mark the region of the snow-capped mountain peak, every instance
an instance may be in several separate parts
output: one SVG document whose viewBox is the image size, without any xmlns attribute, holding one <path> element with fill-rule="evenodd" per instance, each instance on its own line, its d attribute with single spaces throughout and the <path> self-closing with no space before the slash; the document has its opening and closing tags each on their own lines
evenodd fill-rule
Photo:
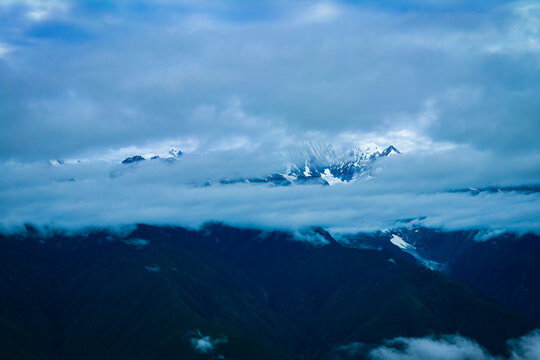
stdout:
<svg viewBox="0 0 540 360">
<path fill-rule="evenodd" d="M 156 160 L 160 159 L 168 162 L 173 161 L 177 159 L 184 154 L 182 151 L 176 148 L 172 147 L 168 151 L 167 153 L 159 153 L 153 152 L 142 155 L 140 154 L 135 155 L 131 155 L 125 158 L 121 163 L 125 165 L 126 164 L 131 164 L 135 163 L 149 159 Z"/>
<path fill-rule="evenodd" d="M 48 164 L 53 167 L 58 167 L 64 164 L 64 162 L 62 160 L 52 159 L 48 161 Z"/>
<path fill-rule="evenodd" d="M 338 151 L 333 145 L 309 144 L 305 152 L 304 164 L 297 164 L 289 168 L 288 172 L 282 175 L 286 177 L 293 176 L 299 181 L 317 181 L 331 185 L 344 182 L 348 182 L 365 173 L 369 174 L 373 164 L 376 160 L 382 157 L 386 157 L 392 154 L 401 154 L 392 144 L 383 149 L 377 145 L 372 143 L 366 144 L 356 144 L 350 151 Z"/>
<path fill-rule="evenodd" d="M 391 145 L 386 148 L 386 149 L 381 152 L 381 156 L 387 156 L 395 154 L 401 154 L 401 152 L 392 145 Z"/>
<path fill-rule="evenodd" d="M 380 154 L 382 152 L 379 146 L 373 143 L 369 143 L 367 144 L 356 144 L 351 151 L 351 156 L 357 159 L 362 160 L 369 160 L 372 156 L 376 156 Z"/>
<path fill-rule="evenodd" d="M 270 183 L 276 185 L 283 185 L 308 183 L 328 185 L 333 185 L 350 182 L 360 178 L 371 176 L 374 163 L 379 159 L 394 154 L 401 154 L 392 144 L 385 148 L 372 143 L 364 144 L 356 144 L 352 148 L 346 149 L 328 144 L 314 143 L 316 144 L 307 144 L 302 152 L 298 153 L 294 160 L 289 163 L 285 169 L 261 177 L 239 178 L 224 178 L 219 182 L 223 184 L 238 183 Z M 173 164 L 184 154 L 176 148 L 170 148 L 164 153 L 151 152 L 135 154 L 127 157 L 121 161 L 122 165 L 129 165 L 130 170 L 146 160 L 154 161 L 158 160 L 167 164 Z M 115 172 L 114 176 L 119 175 Z"/>
</svg>

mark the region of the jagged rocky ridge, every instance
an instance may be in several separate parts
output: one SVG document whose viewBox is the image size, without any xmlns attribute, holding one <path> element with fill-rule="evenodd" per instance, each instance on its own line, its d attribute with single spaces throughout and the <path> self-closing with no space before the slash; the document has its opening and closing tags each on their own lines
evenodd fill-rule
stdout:
<svg viewBox="0 0 540 360">
<path fill-rule="evenodd" d="M 168 161 L 168 162 L 177 160 L 177 159 L 183 155 L 183 151 L 172 148 L 168 153 L 166 157 L 161 157 L 158 155 L 152 155 L 149 160 L 161 160 Z M 123 165 L 127 165 L 136 163 L 141 162 L 146 160 L 146 158 L 141 155 L 134 155 L 126 158 L 121 162 Z"/>
<path fill-rule="evenodd" d="M 243 178 L 225 178 L 219 181 L 223 184 L 246 183 L 267 183 L 275 185 L 289 185 L 295 183 L 301 184 L 308 183 L 330 185 L 351 181 L 363 174 L 369 174 L 374 164 L 378 159 L 402 153 L 392 145 L 382 149 L 375 144 L 357 145 L 348 151 L 341 151 L 330 145 L 321 145 L 309 144 L 304 152 L 298 156 L 300 160 L 294 161 L 285 167 L 285 171 L 272 173 L 267 176 Z M 155 155 L 150 157 L 151 161 L 159 159 L 166 162 L 176 161 L 183 154 L 181 150 L 171 149 L 166 158 Z M 125 158 L 121 163 L 126 166 L 138 164 L 147 159 L 141 155 L 137 154 Z"/>
<path fill-rule="evenodd" d="M 285 172 L 281 173 L 277 172 L 265 177 L 257 177 L 245 179 L 223 179 L 220 183 L 225 184 L 244 182 L 249 183 L 269 183 L 277 185 L 289 185 L 293 183 L 310 183 L 328 185 L 333 185 L 338 183 L 349 182 L 363 174 L 369 174 L 375 162 L 379 159 L 395 154 L 401 154 L 401 152 L 392 145 L 381 150 L 376 144 L 361 145 L 357 145 L 347 152 L 340 152 L 330 145 L 316 145 L 310 144 L 302 156 L 304 162 L 289 165 Z"/>
</svg>

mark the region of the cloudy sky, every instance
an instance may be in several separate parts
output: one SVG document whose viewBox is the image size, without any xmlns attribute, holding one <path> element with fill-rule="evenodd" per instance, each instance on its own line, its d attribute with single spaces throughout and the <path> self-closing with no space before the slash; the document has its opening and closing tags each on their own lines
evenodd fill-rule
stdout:
<svg viewBox="0 0 540 360">
<path fill-rule="evenodd" d="M 239 224 L 279 227 L 321 225 L 336 229 L 375 229 L 391 226 L 399 218 L 425 216 L 427 225 L 453 228 L 472 227 L 539 231 L 539 194 L 486 194 L 475 198 L 464 194 L 449 195 L 445 190 L 465 187 L 534 185 L 540 182 L 540 5 L 535 1 L 436 1 L 428 0 L 339 2 L 291 1 L 76 1 L 0 0 L 0 171 L 0 213 L 4 226 L 29 222 L 58 225 L 105 225 L 141 221 L 195 226 L 207 220 L 221 220 Z M 192 186 L 196 181 L 249 173 L 255 175 L 276 170 L 299 148 L 313 142 L 346 147 L 358 143 L 394 144 L 404 155 L 382 163 L 374 181 L 331 187 L 279 188 L 239 186 L 203 188 Z M 164 153 L 171 147 L 182 149 L 186 157 L 176 165 L 163 168 L 147 165 L 114 180 L 109 176 L 123 157 L 140 153 Z M 48 166 L 50 159 L 79 161 L 59 169 Z"/>
</svg>

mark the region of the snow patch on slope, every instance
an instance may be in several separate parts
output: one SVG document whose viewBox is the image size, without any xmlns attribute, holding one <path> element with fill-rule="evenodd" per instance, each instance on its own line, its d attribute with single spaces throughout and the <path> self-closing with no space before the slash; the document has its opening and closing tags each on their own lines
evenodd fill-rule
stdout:
<svg viewBox="0 0 540 360">
<path fill-rule="evenodd" d="M 405 252 L 413 256 L 419 263 L 428 268 L 432 270 L 440 270 L 442 266 L 441 264 L 435 261 L 423 258 L 416 250 L 416 247 L 404 241 L 402 237 L 396 234 L 392 234 L 392 238 L 389 240 L 392 244 L 398 247 Z"/>
<path fill-rule="evenodd" d="M 321 178 L 326 181 L 329 185 L 333 185 L 338 184 L 343 182 L 341 179 L 337 178 L 331 173 L 330 169 L 326 168 L 323 174 L 321 174 Z"/>
<path fill-rule="evenodd" d="M 392 234 L 392 238 L 390 240 L 391 243 L 400 248 L 405 250 L 406 249 L 415 249 L 415 247 L 410 244 L 406 242 L 399 236 L 395 234 Z"/>
</svg>

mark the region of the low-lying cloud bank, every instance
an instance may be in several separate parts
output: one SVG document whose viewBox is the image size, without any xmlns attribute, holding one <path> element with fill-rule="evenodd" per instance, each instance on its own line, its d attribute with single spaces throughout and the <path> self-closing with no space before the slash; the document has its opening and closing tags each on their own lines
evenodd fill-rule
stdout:
<svg viewBox="0 0 540 360">
<path fill-rule="evenodd" d="M 535 360 L 540 359 L 540 330 L 536 330 L 520 338 L 508 341 L 508 356 L 493 356 L 477 343 L 470 339 L 456 335 L 448 336 L 443 336 L 439 338 L 430 337 L 420 338 L 396 338 L 377 348 L 369 350 L 364 343 L 353 343 L 339 347 L 335 351 L 335 359 L 361 359 L 367 358 L 371 360 Z"/>
<path fill-rule="evenodd" d="M 296 229 L 312 226 L 321 226 L 333 232 L 346 232 L 379 230 L 403 225 L 403 219 L 414 219 L 415 224 L 448 229 L 466 229 L 473 228 L 521 232 L 540 232 L 540 193 L 524 193 L 514 192 L 484 193 L 474 196 L 468 193 L 454 193 L 449 190 L 463 187 L 514 184 L 518 181 L 533 181 L 538 178 L 534 164 L 521 164 L 501 170 L 497 167 L 487 166 L 485 160 L 493 161 L 485 154 L 453 150 L 439 153 L 401 155 L 378 161 L 371 176 L 364 176 L 359 181 L 333 186 L 308 185 L 274 186 L 266 184 L 219 184 L 220 178 L 241 176 L 255 176 L 279 170 L 272 161 L 267 162 L 249 152 L 220 152 L 204 155 L 186 154 L 174 162 L 148 161 L 133 166 L 98 161 L 67 164 L 56 167 L 43 163 L 2 163 L 0 169 L 4 175 L 0 181 L 0 224 L 5 228 L 15 228 L 25 223 L 70 228 L 123 225 L 137 223 L 166 224 L 196 227 L 207 221 L 222 221 L 233 225 L 269 228 Z"/>
</svg>

